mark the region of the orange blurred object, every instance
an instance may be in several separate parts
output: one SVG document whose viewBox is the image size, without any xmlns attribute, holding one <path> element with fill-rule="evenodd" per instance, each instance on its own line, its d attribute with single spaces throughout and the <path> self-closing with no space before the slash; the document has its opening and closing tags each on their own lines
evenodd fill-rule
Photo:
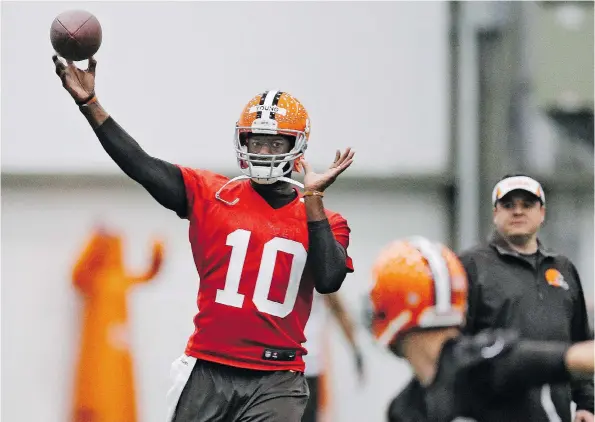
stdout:
<svg viewBox="0 0 595 422">
<path fill-rule="evenodd" d="M 127 293 L 129 288 L 135 284 L 149 281 L 159 272 L 163 257 L 163 244 L 157 241 L 153 244 L 153 254 L 150 268 L 142 275 L 127 274 L 124 267 L 121 238 L 100 228 L 92 236 L 78 259 L 73 271 L 73 283 L 84 299 L 84 307 L 82 321 L 82 332 L 75 384 L 74 402 L 71 422 L 136 422 L 137 418 L 134 381 L 127 311 Z"/>
</svg>

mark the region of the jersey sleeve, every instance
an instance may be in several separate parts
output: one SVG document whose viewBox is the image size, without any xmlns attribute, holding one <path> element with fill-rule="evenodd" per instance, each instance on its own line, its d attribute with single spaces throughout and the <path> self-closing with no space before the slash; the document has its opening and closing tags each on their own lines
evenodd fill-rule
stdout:
<svg viewBox="0 0 595 422">
<path fill-rule="evenodd" d="M 335 238 L 344 249 L 347 255 L 346 258 L 346 265 L 348 272 L 353 272 L 354 270 L 352 259 L 349 255 L 348 248 L 350 241 L 350 231 L 351 231 L 345 218 L 343 218 L 340 214 L 334 213 L 329 217 L 329 221 L 333 234 Z"/>
<path fill-rule="evenodd" d="M 201 207 L 205 200 L 213 199 L 217 190 L 224 184 L 227 179 L 223 176 L 209 171 L 196 169 L 177 165 L 181 172 L 186 190 L 186 195 L 188 208 L 187 213 L 187 219 L 192 214 L 192 210 L 196 209 L 196 207 Z"/>
<path fill-rule="evenodd" d="M 477 378 L 483 378 L 495 394 L 508 396 L 527 389 L 545 384 L 550 384 L 568 382 L 570 377 L 565 365 L 565 353 L 570 345 L 560 342 L 554 342 L 534 341 L 521 339 L 512 331 L 500 330 L 486 330 L 476 336 L 474 340 L 476 351 L 483 361 L 479 368 L 483 374 L 477 374 Z"/>
</svg>

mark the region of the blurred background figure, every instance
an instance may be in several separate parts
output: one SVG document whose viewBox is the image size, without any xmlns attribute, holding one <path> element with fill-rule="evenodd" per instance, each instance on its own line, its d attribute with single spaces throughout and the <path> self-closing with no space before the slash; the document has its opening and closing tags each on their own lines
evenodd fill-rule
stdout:
<svg viewBox="0 0 595 422">
<path fill-rule="evenodd" d="M 304 357 L 306 368 L 305 374 L 310 390 L 309 400 L 301 422 L 322 422 L 332 420 L 332 416 L 329 411 L 330 393 L 328 380 L 330 367 L 332 363 L 332 356 L 330 356 L 328 338 L 329 330 L 336 325 L 329 324 L 329 313 L 333 318 L 348 342 L 353 358 L 353 368 L 357 375 L 357 381 L 361 384 L 364 380 L 364 359 L 357 341 L 357 328 L 352 318 L 348 313 L 339 293 L 321 295 L 315 292 L 311 314 L 305 329 L 307 341 L 304 347 L 308 350 L 308 354 Z"/>
<path fill-rule="evenodd" d="M 73 284 L 82 297 L 83 306 L 82 311 L 80 345 L 76 373 L 73 412 L 70 420 L 74 422 L 83 422 L 100 420 L 107 422 L 138 422 L 133 365 L 133 354 L 130 348 L 130 335 L 128 317 L 128 292 L 135 284 L 144 283 L 154 278 L 161 268 L 163 257 L 163 245 L 159 242 L 154 242 L 150 266 L 143 274 L 131 274 L 125 269 L 122 252 L 122 240 L 120 236 L 103 228 L 95 231 L 84 248 L 75 265 L 72 276 Z"/>
<path fill-rule="evenodd" d="M 418 235 L 442 242 L 458 253 L 486 239 L 492 229 L 491 189 L 504 173 L 525 173 L 540 181 L 548 196 L 547 217 L 540 232 L 543 243 L 571 259 L 580 274 L 587 302 L 592 302 L 594 270 L 593 155 L 593 2 L 307 2 L 41 3 L 15 2 L 2 4 L 2 344 L 2 396 L 2 420 L 64 422 L 70 412 L 79 338 L 80 299 L 70 283 L 72 261 L 80 254 L 80 243 L 99 218 L 127 240 L 122 245 L 126 269 L 146 268 L 146 245 L 151 233 L 161 233 L 168 246 L 168 258 L 153 282 L 129 293 L 130 344 L 133 351 L 139 422 L 163 422 L 170 363 L 185 345 L 196 308 L 196 278 L 185 225 L 160 208 L 139 186 L 127 180 L 98 143 L 84 119 L 63 120 L 74 105 L 62 92 L 48 58 L 52 53 L 48 30 L 54 18 L 66 8 L 89 9 L 101 22 L 104 39 L 97 56 L 103 103 L 154 156 L 233 176 L 238 173 L 231 126 L 245 100 L 260 90 L 282 88 L 300 95 L 314 123 L 306 156 L 314 168 L 326 168 L 339 144 L 353 147 L 358 159 L 325 196 L 325 206 L 340 210 L 351 226 L 350 255 L 356 263 L 356 273 L 347 277 L 340 292 L 347 312 L 354 320 L 363 311 L 359 299 L 370 289 L 369 271 L 380 247 L 395 238 Z M 326 333 L 330 400 L 327 410 L 334 422 L 385 422 L 388 403 L 411 379 L 411 370 L 402 361 L 364 341 L 360 346 L 365 359 L 366 383 L 359 385 L 349 343 L 336 324 Z M 192 162 L 197 150 L 210 151 Z M 264 31 L 255 22 L 272 23 Z"/>
</svg>

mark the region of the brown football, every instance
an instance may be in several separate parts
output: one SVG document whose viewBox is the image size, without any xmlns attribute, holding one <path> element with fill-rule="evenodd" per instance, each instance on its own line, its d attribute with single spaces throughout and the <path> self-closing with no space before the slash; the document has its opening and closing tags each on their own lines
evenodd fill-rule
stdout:
<svg viewBox="0 0 595 422">
<path fill-rule="evenodd" d="M 52 23 L 50 33 L 51 44 L 58 55 L 70 61 L 79 61 L 88 59 L 96 53 L 101 45 L 102 37 L 102 28 L 97 18 L 92 14 L 83 10 L 70 10 L 62 13 L 57 16 Z"/>
</svg>

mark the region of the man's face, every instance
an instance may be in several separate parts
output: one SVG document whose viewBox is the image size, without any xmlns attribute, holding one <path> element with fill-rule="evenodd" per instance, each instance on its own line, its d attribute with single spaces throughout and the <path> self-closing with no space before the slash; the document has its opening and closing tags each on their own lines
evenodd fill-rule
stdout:
<svg viewBox="0 0 595 422">
<path fill-rule="evenodd" d="M 275 155 L 288 153 L 291 149 L 291 143 L 286 137 L 279 135 L 272 135 L 252 134 L 246 139 L 247 152 L 252 154 Z"/>
<path fill-rule="evenodd" d="M 545 208 L 537 197 L 528 192 L 520 190 L 516 190 L 509 193 L 496 203 L 493 214 L 494 223 L 499 233 L 512 241 L 518 240 L 519 242 L 526 241 L 537 233 L 545 218 Z"/>
</svg>

